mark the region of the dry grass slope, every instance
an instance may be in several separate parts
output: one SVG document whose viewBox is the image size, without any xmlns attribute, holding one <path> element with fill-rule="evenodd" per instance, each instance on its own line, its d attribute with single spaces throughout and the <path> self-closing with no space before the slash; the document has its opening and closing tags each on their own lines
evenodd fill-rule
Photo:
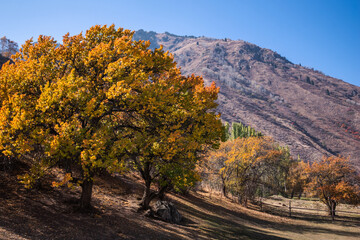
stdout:
<svg viewBox="0 0 360 240">
<path fill-rule="evenodd" d="M 250 210 L 219 196 L 200 191 L 184 196 L 171 194 L 167 197 L 175 203 L 184 217 L 182 224 L 178 225 L 169 224 L 156 219 L 148 218 L 137 212 L 137 200 L 141 195 L 142 186 L 139 179 L 135 176 L 128 177 L 118 176 L 103 176 L 96 180 L 93 202 L 95 209 L 92 213 L 82 213 L 77 211 L 76 202 L 80 194 L 78 189 L 54 189 L 46 186 L 53 180 L 48 178 L 41 189 L 25 190 L 16 180 L 16 174 L 21 173 L 21 167 L 17 167 L 11 174 L 0 170 L 0 239 L 143 239 L 284 239 L 314 239 L 315 235 L 317 239 L 360 239 L 360 215 L 351 217 L 339 217 L 334 223 L 326 216 L 320 217 L 307 214 L 297 214 L 295 218 L 288 218 L 286 211 L 278 212 L 268 209 L 267 213 L 258 211 L 258 206 L 251 205 Z M 275 204 L 283 204 L 277 199 L 269 199 Z"/>
</svg>

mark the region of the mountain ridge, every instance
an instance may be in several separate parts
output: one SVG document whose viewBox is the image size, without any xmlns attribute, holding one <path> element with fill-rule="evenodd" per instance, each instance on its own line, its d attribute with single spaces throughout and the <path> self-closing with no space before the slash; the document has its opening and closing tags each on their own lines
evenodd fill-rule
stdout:
<svg viewBox="0 0 360 240">
<path fill-rule="evenodd" d="M 151 48 L 162 46 L 173 55 L 185 76 L 193 73 L 204 76 L 205 84 L 210 84 L 213 80 L 220 87 L 218 111 L 222 114 L 222 120 L 229 122 L 241 122 L 252 127 L 273 138 L 282 145 L 288 145 L 293 155 L 299 155 L 302 159 L 313 161 L 320 158 L 324 155 L 339 155 L 349 156 L 353 163 L 360 169 L 360 87 L 345 82 L 341 80 L 323 74 L 322 72 L 295 64 L 273 51 L 242 40 L 216 39 L 204 37 L 180 36 L 168 33 L 157 33 L 140 30 L 134 33 L 134 40 L 151 40 Z"/>
</svg>

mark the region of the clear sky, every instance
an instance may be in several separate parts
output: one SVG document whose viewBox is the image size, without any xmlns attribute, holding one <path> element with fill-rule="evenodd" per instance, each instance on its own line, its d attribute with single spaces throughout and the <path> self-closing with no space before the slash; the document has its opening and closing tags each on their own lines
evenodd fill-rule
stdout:
<svg viewBox="0 0 360 240">
<path fill-rule="evenodd" d="M 0 36 L 6 36 L 22 45 L 27 39 L 41 35 L 49 35 L 60 41 L 65 33 L 77 34 L 96 24 L 114 24 L 118 27 L 122 27 L 134 30 L 142 29 L 163 32 L 167 31 L 179 35 L 185 35 L 204 36 L 216 38 L 229 38 L 235 40 L 241 39 L 278 52 L 294 63 L 300 63 L 304 66 L 312 67 L 334 77 L 339 78 L 347 82 L 360 86 L 360 0 L 180 0 L 125 0 L 60 0 L 56 1 L 46 0 L 0 0 Z"/>
</svg>

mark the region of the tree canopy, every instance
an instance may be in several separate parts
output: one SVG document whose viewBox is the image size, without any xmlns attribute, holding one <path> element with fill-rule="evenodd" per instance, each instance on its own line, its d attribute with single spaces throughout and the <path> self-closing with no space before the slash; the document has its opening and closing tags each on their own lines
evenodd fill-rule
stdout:
<svg viewBox="0 0 360 240">
<path fill-rule="evenodd" d="M 32 39 L 27 41 L 13 58 L 14 64 L 5 64 L 0 73 L 0 149 L 4 155 L 13 156 L 27 160 L 32 166 L 31 172 L 22 177 L 22 181 L 29 187 L 49 168 L 56 166 L 63 168 L 66 173 L 63 180 L 55 185 L 68 183 L 77 177 L 82 188 L 81 207 L 90 207 L 93 178 L 100 169 L 110 172 L 125 170 L 125 162 L 133 163 L 145 180 L 150 179 L 150 183 L 156 178 L 162 186 L 165 181 L 174 186 L 183 185 L 194 178 L 194 169 L 198 154 L 206 144 L 215 147 L 219 141 L 221 133 L 221 123 L 218 116 L 215 112 L 218 89 L 214 84 L 206 88 L 201 77 L 193 76 L 183 77 L 172 56 L 160 48 L 151 51 L 149 42 L 132 40 L 133 32 L 112 26 L 93 26 L 86 33 L 73 36 L 65 35 L 62 44 L 58 44 L 52 37 L 40 36 L 35 44 Z"/>
<path fill-rule="evenodd" d="M 360 204 L 360 177 L 352 166 L 347 158 L 341 156 L 337 157 L 332 156 L 330 157 L 323 157 L 321 161 L 314 162 L 306 168 L 306 171 L 310 180 L 307 186 L 309 191 L 314 193 L 320 197 L 321 201 L 325 203 L 329 209 L 329 213 L 333 216 L 335 215 L 335 209 L 338 204 L 341 203 Z"/>
<path fill-rule="evenodd" d="M 256 194 L 260 191 L 269 190 L 267 191 L 276 190 L 281 192 L 286 180 L 286 176 L 293 161 L 287 148 L 282 148 L 275 144 L 271 138 L 267 137 L 249 137 L 245 138 L 238 138 L 222 143 L 219 149 L 211 152 L 208 157 L 209 165 L 211 172 L 217 174 L 221 181 L 222 189 L 224 196 L 229 192 L 238 197 L 239 201 L 246 205 L 247 201 L 253 199 Z"/>
</svg>

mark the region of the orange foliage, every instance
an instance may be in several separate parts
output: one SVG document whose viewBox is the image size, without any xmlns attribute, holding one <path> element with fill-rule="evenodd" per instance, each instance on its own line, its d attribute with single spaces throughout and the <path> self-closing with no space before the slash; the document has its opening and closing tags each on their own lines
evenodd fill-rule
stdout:
<svg viewBox="0 0 360 240">
<path fill-rule="evenodd" d="M 323 157 L 321 161 L 315 162 L 307 167 L 306 172 L 308 173 L 310 180 L 307 187 L 310 192 L 317 194 L 324 203 L 328 206 L 329 210 L 334 207 L 339 203 L 344 202 L 342 203 L 359 204 L 360 202 L 360 188 L 359 183 L 360 177 L 350 163 L 348 159 L 340 156 L 338 157 L 330 156 L 332 157 Z"/>
<path fill-rule="evenodd" d="M 4 64 L 0 72 L 0 150 L 3 154 L 29 158 L 35 167 L 31 173 L 23 176 L 23 183 L 30 185 L 43 174 L 43 170 L 56 165 L 66 168 L 67 172 L 72 173 L 74 168 L 82 174 L 80 184 L 91 194 L 93 176 L 100 170 L 111 172 L 125 170 L 125 161 L 134 160 L 137 168 L 155 174 L 155 176 L 164 175 L 175 185 L 191 185 L 192 179 L 196 178 L 194 170 L 198 152 L 202 150 L 204 145 L 217 146 L 220 139 L 221 125 L 219 115 L 215 113 L 217 95 L 220 89 L 213 84 L 206 88 L 202 78 L 195 75 L 184 77 L 176 66 L 172 55 L 161 49 L 149 50 L 150 42 L 132 40 L 133 32 L 112 26 L 92 26 L 86 33 L 73 36 L 65 35 L 62 44 L 58 44 L 52 37 L 40 36 L 35 44 L 32 39 L 27 41 L 13 58 L 14 64 Z M 67 183 L 70 177 L 66 175 L 63 180 L 54 185 Z"/>
<path fill-rule="evenodd" d="M 219 171 L 219 176 L 221 180 L 224 196 L 228 192 L 230 192 L 238 197 L 240 202 L 246 204 L 247 200 L 253 198 L 258 187 L 263 184 L 269 187 L 277 187 L 278 181 L 283 181 L 283 178 L 290 164 L 291 159 L 286 150 L 276 145 L 270 137 L 250 137 L 248 138 L 239 138 L 222 143 L 219 149 L 210 153 L 208 160 L 209 167 L 214 172 Z M 283 171 L 278 169 L 284 169 L 284 173 Z"/>
</svg>

